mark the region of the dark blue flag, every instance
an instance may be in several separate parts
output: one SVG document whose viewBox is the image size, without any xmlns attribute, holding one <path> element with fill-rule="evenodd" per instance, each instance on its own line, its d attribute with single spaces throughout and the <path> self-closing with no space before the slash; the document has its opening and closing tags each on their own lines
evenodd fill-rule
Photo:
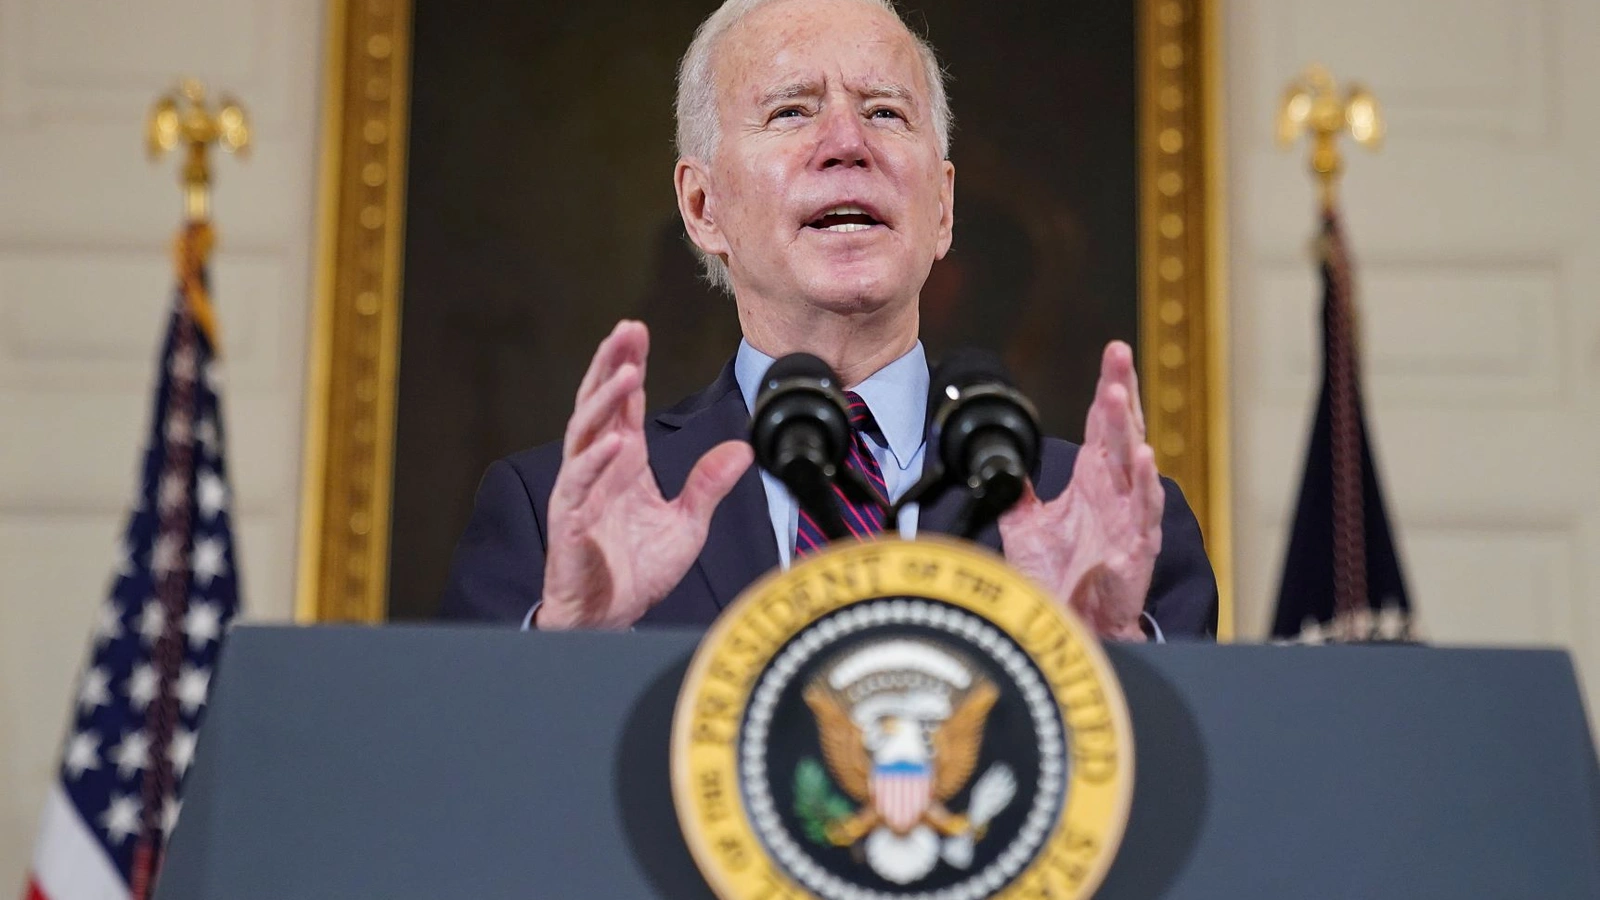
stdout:
<svg viewBox="0 0 1600 900">
<path fill-rule="evenodd" d="M 1351 262 L 1336 210 L 1325 211 L 1321 244 L 1324 293 L 1322 385 L 1282 577 L 1272 635 L 1286 640 L 1312 632 L 1347 640 L 1404 639 L 1410 636 L 1411 606 L 1373 458 L 1362 397 Z"/>
</svg>

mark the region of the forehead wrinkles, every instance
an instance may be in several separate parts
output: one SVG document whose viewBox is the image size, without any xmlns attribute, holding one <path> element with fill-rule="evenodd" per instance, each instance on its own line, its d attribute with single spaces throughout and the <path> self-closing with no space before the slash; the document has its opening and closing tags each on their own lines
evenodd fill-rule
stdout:
<svg viewBox="0 0 1600 900">
<path fill-rule="evenodd" d="M 813 98 L 842 86 L 850 94 L 863 98 L 894 99 L 913 104 L 920 108 L 924 105 L 915 88 L 898 81 L 877 77 L 873 72 L 858 78 L 839 79 L 824 77 L 820 79 L 796 73 L 786 77 L 775 78 L 770 85 L 755 83 L 747 86 L 747 100 L 758 109 L 787 101 Z"/>
<path fill-rule="evenodd" d="M 868 96 L 884 96 L 884 87 L 906 88 L 919 108 L 927 108 L 930 89 L 914 39 L 900 23 L 878 8 L 852 2 L 848 5 L 871 16 L 871 25 L 844 34 L 834 20 L 822 15 L 807 15 L 790 3 L 777 3 L 752 13 L 724 36 L 713 61 L 719 108 L 732 103 L 759 104 L 775 92 L 789 88 L 834 89 L 841 78 L 847 91 Z M 863 71 L 845 71 L 839 64 L 852 57 L 868 61 Z"/>
</svg>

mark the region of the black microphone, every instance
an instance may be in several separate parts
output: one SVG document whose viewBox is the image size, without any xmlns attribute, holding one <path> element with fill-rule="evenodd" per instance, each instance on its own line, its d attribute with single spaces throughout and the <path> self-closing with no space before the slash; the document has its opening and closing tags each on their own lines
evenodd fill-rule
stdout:
<svg viewBox="0 0 1600 900">
<path fill-rule="evenodd" d="M 989 351 L 964 347 L 950 355 L 934 371 L 930 380 L 928 454 L 923 477 L 895 506 L 895 513 L 910 502 L 930 503 L 953 486 L 967 491 L 967 499 L 951 533 L 971 538 L 1016 503 L 1039 459 L 1041 439 L 1037 413 L 1032 403 L 1016 388 L 999 356 Z"/>
<path fill-rule="evenodd" d="M 839 539 L 849 534 L 837 507 L 832 488 L 836 485 L 856 502 L 884 505 L 881 498 L 846 462 L 852 438 L 848 406 L 839 378 L 824 361 L 808 353 L 795 353 L 775 361 L 763 377 L 752 412 L 750 439 L 758 465 L 778 478 L 830 539 Z"/>
</svg>

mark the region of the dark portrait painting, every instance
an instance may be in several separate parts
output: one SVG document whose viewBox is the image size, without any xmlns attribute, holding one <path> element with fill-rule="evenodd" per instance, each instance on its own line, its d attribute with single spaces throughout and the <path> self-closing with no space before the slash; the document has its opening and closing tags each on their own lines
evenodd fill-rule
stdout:
<svg viewBox="0 0 1600 900">
<path fill-rule="evenodd" d="M 710 382 L 734 352 L 740 335 L 732 301 L 703 282 L 679 220 L 672 188 L 675 68 L 696 27 L 717 0 L 415 0 L 412 69 L 389 591 L 393 618 L 431 616 L 482 471 L 496 457 L 560 437 L 579 380 L 597 343 L 620 317 L 645 320 L 652 334 L 647 387 L 652 408 L 666 406 Z M 1041 411 L 1047 432 L 1077 440 L 1105 342 L 1138 336 L 1136 35 L 1135 2 L 902 0 L 906 19 L 938 48 L 950 74 L 956 190 L 954 248 L 934 269 L 921 297 L 922 337 L 932 359 L 968 343 L 998 350 Z"/>
</svg>

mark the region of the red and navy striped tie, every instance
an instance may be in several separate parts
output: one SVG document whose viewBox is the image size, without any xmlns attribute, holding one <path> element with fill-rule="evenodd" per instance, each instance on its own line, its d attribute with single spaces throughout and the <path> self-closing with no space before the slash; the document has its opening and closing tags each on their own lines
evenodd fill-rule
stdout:
<svg viewBox="0 0 1600 900">
<path fill-rule="evenodd" d="M 881 438 L 881 432 L 871 412 L 861 397 L 853 392 L 846 392 L 853 438 L 845 466 L 862 474 L 867 483 L 882 497 L 887 496 L 887 488 L 881 470 L 866 441 L 867 433 Z M 868 539 L 884 530 L 885 514 L 879 506 L 858 504 L 850 500 L 838 486 L 834 486 L 833 491 L 841 517 L 851 537 L 858 539 Z M 822 528 L 805 510 L 800 509 L 795 548 L 797 557 L 818 551 L 828 545 L 828 539 Z"/>
</svg>

